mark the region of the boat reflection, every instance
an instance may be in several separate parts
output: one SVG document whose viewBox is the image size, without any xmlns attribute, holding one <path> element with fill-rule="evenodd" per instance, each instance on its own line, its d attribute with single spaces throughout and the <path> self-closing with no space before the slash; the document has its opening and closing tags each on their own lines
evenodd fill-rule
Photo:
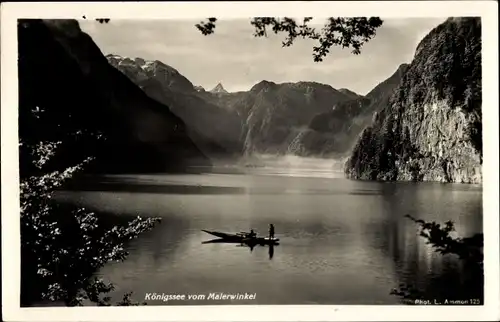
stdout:
<svg viewBox="0 0 500 322">
<path fill-rule="evenodd" d="M 272 244 L 268 244 L 256 242 L 251 242 L 247 241 L 245 242 L 237 241 L 233 241 L 220 238 L 216 238 L 218 239 L 207 240 L 209 241 L 203 241 L 202 244 L 212 244 L 216 243 L 231 244 L 236 244 L 236 247 L 248 247 L 252 253 L 253 249 L 257 246 L 261 246 L 263 247 L 268 246 L 269 252 L 268 250 L 269 258 L 270 259 L 274 258 L 274 246 L 278 246 L 280 244 L 277 242 Z"/>
</svg>

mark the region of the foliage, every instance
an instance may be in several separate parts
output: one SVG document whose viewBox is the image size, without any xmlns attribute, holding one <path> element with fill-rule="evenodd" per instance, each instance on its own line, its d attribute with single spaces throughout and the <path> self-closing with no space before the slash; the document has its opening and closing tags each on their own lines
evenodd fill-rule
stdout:
<svg viewBox="0 0 500 322">
<path fill-rule="evenodd" d="M 108 18 L 99 18 L 95 20 L 102 24 L 103 23 L 107 23 L 111 20 Z"/>
<path fill-rule="evenodd" d="M 362 46 L 376 35 L 376 30 L 383 25 L 383 20 L 377 17 L 338 18 L 330 17 L 319 32 L 316 28 L 311 27 L 310 24 L 312 17 L 305 17 L 300 24 L 296 19 L 286 17 L 282 18 L 268 17 L 255 17 L 250 22 L 255 28 L 254 37 L 267 37 L 268 33 L 268 26 L 274 34 L 285 33 L 286 37 L 282 43 L 283 47 L 290 47 L 297 38 L 316 40 L 319 44 L 313 47 L 313 57 L 315 62 L 322 62 L 324 57 L 328 56 L 331 46 L 340 46 L 343 48 L 352 48 L 352 53 L 357 55 L 361 53 Z M 209 35 L 215 33 L 217 18 L 211 17 L 194 25 L 203 35 Z M 95 19 L 101 23 L 108 23 L 110 19 L 102 19 Z"/>
<path fill-rule="evenodd" d="M 24 302 L 40 300 L 62 301 L 69 306 L 82 305 L 83 301 L 89 300 L 99 305 L 109 305 L 110 297 L 101 298 L 100 294 L 110 292 L 115 287 L 111 284 L 93 276 L 96 271 L 109 262 L 126 260 L 127 253 L 124 248 L 124 243 L 136 237 L 143 232 L 152 228 L 159 219 L 138 217 L 124 226 L 101 227 L 101 222 L 95 213 L 87 211 L 83 208 L 74 208 L 53 202 L 54 192 L 92 161 L 92 158 L 88 158 L 73 167 L 40 175 L 35 175 L 22 180 L 20 188 L 21 216 L 22 277 L 23 291 L 28 293 L 22 294 Z M 33 152 L 32 156 L 39 156 L 32 162 L 41 169 L 46 160 L 55 155 L 60 142 L 41 142 Z M 129 293 L 120 303 L 120 305 L 133 305 Z"/>
<path fill-rule="evenodd" d="M 207 21 L 202 21 L 194 26 L 198 29 L 202 32 L 203 35 L 209 35 L 213 33 L 214 33 L 216 25 L 217 18 L 208 18 Z"/>
<path fill-rule="evenodd" d="M 452 237 L 450 235 L 454 230 L 454 224 L 450 221 L 445 222 L 444 227 L 435 222 L 426 222 L 420 219 L 417 219 L 409 215 L 404 216 L 420 225 L 420 235 L 426 239 L 428 244 L 432 245 L 436 251 L 444 255 L 449 254 L 455 254 L 462 260 L 479 265 L 482 270 L 483 266 L 483 234 L 477 234 L 471 237 L 466 238 Z"/>
<path fill-rule="evenodd" d="M 390 293 L 400 297 L 407 302 L 410 300 L 434 298 L 443 304 L 445 299 L 451 300 L 474 299 L 483 298 L 483 285 L 484 273 L 483 234 L 475 234 L 474 236 L 465 238 L 457 237 L 452 237 L 451 233 L 455 231 L 453 222 L 449 221 L 445 222 L 444 225 L 434 222 L 427 222 L 423 220 L 415 218 L 407 214 L 405 217 L 418 224 L 420 228 L 419 235 L 425 239 L 427 244 L 432 246 L 435 251 L 444 256 L 449 255 L 455 256 L 463 262 L 464 273 L 465 277 L 461 283 L 449 276 L 444 276 L 434 281 L 435 286 L 425 290 L 420 289 L 415 286 L 401 284 L 399 289 L 395 289 Z"/>
<path fill-rule="evenodd" d="M 127 242 L 153 227 L 158 222 L 158 218 L 134 218 L 124 224 L 117 225 L 106 221 L 100 215 L 85 209 L 59 203 L 54 200 L 55 193 L 100 161 L 98 151 L 107 147 L 112 137 L 106 111 L 97 116 L 84 107 L 96 102 L 85 98 L 93 95 L 95 85 L 83 80 L 73 58 L 69 60 L 51 47 L 51 40 L 44 37 L 43 29 L 35 23 L 24 23 L 20 20 L 19 25 L 19 141 L 21 248 L 21 305 L 28 306 L 40 301 L 64 302 L 68 306 L 82 305 L 86 302 L 92 302 L 98 305 L 110 305 L 111 298 L 103 296 L 113 290 L 114 285 L 96 277 L 95 273 L 108 262 L 125 260 L 127 256 L 125 248 Z M 49 47 L 50 56 L 41 63 L 39 49 Z M 134 305 L 130 293 L 126 295 L 118 305 Z M 49 94 L 55 88 L 63 93 L 56 95 Z M 43 75 L 43 85 L 35 75 Z"/>
<path fill-rule="evenodd" d="M 382 26 L 383 22 L 379 17 L 340 18 L 329 17 L 320 32 L 309 25 L 313 17 L 307 17 L 303 18 L 302 22 L 298 23 L 296 19 L 286 17 L 282 18 L 266 17 L 256 17 L 251 20 L 251 25 L 255 27 L 254 37 L 267 37 L 269 27 L 274 34 L 285 33 L 286 37 L 282 44 L 283 47 L 290 47 L 297 38 L 316 40 L 319 44 L 313 47 L 313 57 L 315 62 L 321 62 L 328 54 L 332 46 L 340 46 L 343 48 L 352 48 L 352 53 L 357 55 L 361 53 L 361 49 L 364 44 L 374 37 L 376 33 L 376 29 Z M 195 26 L 201 31 L 203 35 L 208 35 L 214 33 L 215 29 L 216 18 L 208 18 L 207 22 L 201 22 Z"/>
</svg>

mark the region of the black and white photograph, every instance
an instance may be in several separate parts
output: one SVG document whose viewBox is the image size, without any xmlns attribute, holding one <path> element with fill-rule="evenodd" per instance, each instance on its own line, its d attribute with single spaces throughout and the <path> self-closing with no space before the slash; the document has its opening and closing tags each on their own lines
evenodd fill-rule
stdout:
<svg viewBox="0 0 500 322">
<path fill-rule="evenodd" d="M 293 307 L 349 307 L 352 320 L 357 306 L 381 310 L 385 307 L 447 309 L 438 320 L 453 316 L 471 321 L 499 317 L 498 294 L 498 88 L 498 47 L 494 45 L 498 15 L 490 15 L 498 4 L 487 1 L 407 4 L 395 2 L 366 3 L 365 9 L 354 2 L 297 2 L 273 2 L 253 7 L 251 3 L 204 3 L 194 13 L 195 3 L 143 4 L 107 3 L 108 7 L 86 4 L 79 8 L 66 3 L 35 15 L 28 5 L 2 4 L 2 229 L 3 277 L 7 263 L 16 271 L 12 302 L 21 311 L 69 308 L 92 309 L 96 315 L 107 306 L 135 312 L 135 319 L 147 317 L 139 310 L 154 307 L 169 316 L 168 309 L 196 308 L 198 321 L 209 318 L 222 321 L 214 310 L 246 309 L 229 320 L 265 320 L 301 318 L 290 313 Z M 273 316 L 253 317 L 250 307 L 277 308 Z M 320 318 L 336 319 L 334 310 Z M 461 309 L 471 310 L 475 315 L 460 314 Z"/>
</svg>

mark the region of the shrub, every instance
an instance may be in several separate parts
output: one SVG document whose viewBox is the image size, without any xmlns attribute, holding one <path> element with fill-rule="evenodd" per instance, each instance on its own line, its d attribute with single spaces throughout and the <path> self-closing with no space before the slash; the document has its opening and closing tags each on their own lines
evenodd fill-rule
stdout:
<svg viewBox="0 0 500 322">
<path fill-rule="evenodd" d="M 41 300 L 63 302 L 68 306 L 82 305 L 87 300 L 99 305 L 110 305 L 110 298 L 100 296 L 113 290 L 114 285 L 94 276 L 95 272 L 109 262 L 126 260 L 127 254 L 124 246 L 125 242 L 152 228 L 160 218 L 144 218 L 138 217 L 122 226 L 104 227 L 96 214 L 85 209 L 59 204 L 53 200 L 53 193 L 94 159 L 89 157 L 78 164 L 63 170 L 37 174 L 22 178 L 20 186 L 21 220 L 21 305 L 28 305 Z M 39 142 L 39 144 L 30 146 L 22 143 L 20 148 L 30 151 L 29 155 L 33 156 L 32 161 L 34 166 L 41 169 L 46 162 L 55 155 L 61 142 Z M 129 292 L 117 305 L 135 305 Z"/>
</svg>

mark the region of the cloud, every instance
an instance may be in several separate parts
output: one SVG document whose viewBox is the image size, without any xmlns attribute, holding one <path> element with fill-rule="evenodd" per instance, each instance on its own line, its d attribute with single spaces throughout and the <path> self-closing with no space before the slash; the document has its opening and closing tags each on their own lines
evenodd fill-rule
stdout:
<svg viewBox="0 0 500 322">
<path fill-rule="evenodd" d="M 364 95 L 395 71 L 400 64 L 410 62 L 419 41 L 433 28 L 446 19 L 442 18 L 421 18 L 385 19 L 382 27 L 378 29 L 376 37 L 363 46 L 361 55 L 352 55 L 349 50 L 334 47 L 323 63 L 313 63 L 312 51 L 315 41 L 298 39 L 292 47 L 282 48 L 283 35 L 271 35 L 267 38 L 255 38 L 253 34 L 254 30 L 250 23 L 250 19 L 219 20 L 214 35 L 204 36 L 194 26 L 200 20 L 112 20 L 107 25 L 92 21 L 84 21 L 80 23 L 82 29 L 90 35 L 105 54 L 111 53 L 132 57 L 140 57 L 150 60 L 159 60 L 175 68 L 193 82 L 206 88 L 211 88 L 221 81 L 226 89 L 232 91 L 248 89 L 256 83 L 264 79 L 279 83 L 292 81 L 307 80 L 329 84 L 336 88 L 347 88 Z"/>
</svg>

